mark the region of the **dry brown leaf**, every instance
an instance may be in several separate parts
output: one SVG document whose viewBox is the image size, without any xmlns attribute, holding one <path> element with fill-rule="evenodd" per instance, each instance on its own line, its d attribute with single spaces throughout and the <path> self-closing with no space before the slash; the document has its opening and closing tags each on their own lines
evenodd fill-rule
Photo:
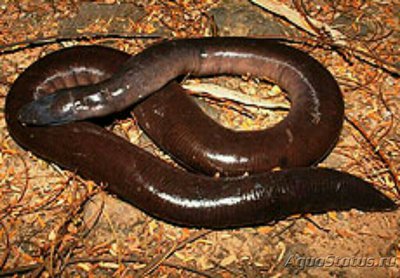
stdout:
<svg viewBox="0 0 400 278">
<path fill-rule="evenodd" d="M 222 260 L 220 263 L 221 266 L 227 266 L 231 264 L 236 261 L 237 261 L 237 257 L 233 254 L 230 254 L 230 255 L 226 257 L 223 259 Z"/>
</svg>

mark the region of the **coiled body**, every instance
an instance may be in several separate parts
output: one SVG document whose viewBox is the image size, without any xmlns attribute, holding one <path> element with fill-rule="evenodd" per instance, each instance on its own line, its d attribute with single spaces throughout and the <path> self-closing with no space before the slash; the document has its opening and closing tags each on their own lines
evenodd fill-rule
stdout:
<svg viewBox="0 0 400 278">
<path fill-rule="evenodd" d="M 150 214 L 175 224 L 216 228 L 235 227 L 261 224 L 280 219 L 295 213 L 319 212 L 355 208 L 366 210 L 385 210 L 395 208 L 395 204 L 369 184 L 351 175 L 328 169 L 301 168 L 258 174 L 248 177 L 216 179 L 193 174 L 173 168 L 97 125 L 86 121 L 59 126 L 45 127 L 23 126 L 18 120 L 35 124 L 54 124 L 103 115 L 113 111 L 120 111 L 160 89 L 162 90 L 134 109 L 145 120 L 140 124 L 148 129 L 152 138 L 163 138 L 165 149 L 175 145 L 184 146 L 174 156 L 184 163 L 209 173 L 226 171 L 227 175 L 242 173 L 252 168 L 246 162 L 256 167 L 249 172 L 260 172 L 275 166 L 287 167 L 311 165 L 324 157 L 337 141 L 343 120 L 343 103 L 337 84 L 327 70 L 305 53 L 269 40 L 255 40 L 238 38 L 171 41 L 157 45 L 131 58 L 117 51 L 98 47 L 78 47 L 57 52 L 40 60 L 23 73 L 13 86 L 7 98 L 6 117 L 10 132 L 17 142 L 39 155 L 97 181 L 107 183 L 109 190 Z M 251 133 L 229 133 L 225 130 L 197 122 L 196 126 L 205 139 L 196 141 L 189 128 L 183 124 L 191 113 L 172 113 L 168 109 L 170 101 L 185 99 L 173 83 L 164 87 L 169 81 L 182 74 L 204 75 L 225 73 L 232 74 L 250 73 L 271 79 L 287 91 L 291 101 L 291 109 L 287 117 L 273 128 L 258 132 L 259 139 L 251 139 Z M 29 104 L 33 100 L 59 89 L 100 82 L 95 85 L 69 89 Z M 235 146 L 231 143 L 220 143 L 216 138 L 232 137 L 231 142 L 235 141 L 235 135 L 243 145 Z M 154 123 L 159 121 L 170 122 L 170 129 L 156 128 Z M 210 139 L 216 148 L 202 150 L 202 145 Z M 172 90 L 176 98 L 171 99 L 168 90 Z M 215 137 L 207 140 L 207 131 Z M 194 158 L 200 157 L 200 162 L 190 162 Z M 161 101 L 156 99 L 157 94 L 163 96 Z M 223 170 L 224 165 L 228 165 L 228 170 Z"/>
<path fill-rule="evenodd" d="M 334 79 L 326 69 L 310 56 L 298 50 L 278 43 L 274 40 L 238 38 L 207 38 L 201 39 L 177 40 L 159 44 L 149 48 L 128 60 L 111 78 L 93 86 L 63 90 L 55 95 L 50 95 L 24 107 L 20 117 L 23 122 L 34 124 L 56 124 L 109 114 L 116 111 L 120 111 L 145 98 L 180 75 L 249 74 L 270 79 L 288 92 L 291 103 L 291 110 L 285 119 L 272 128 L 257 132 L 234 132 L 220 127 L 200 114 L 185 97 L 179 97 L 174 92 L 179 90 L 173 85 L 168 86 L 174 91 L 163 99 L 170 97 L 169 105 L 147 104 L 147 109 L 138 109 L 141 124 L 155 141 L 159 143 L 180 162 L 210 174 L 218 172 L 228 175 L 238 175 L 248 172 L 262 172 L 277 167 L 285 168 L 313 165 L 332 149 L 339 136 L 343 121 L 343 100 L 337 84 Z M 172 125 L 170 122 L 170 113 L 188 115 L 175 117 Z M 193 119 L 200 119 L 193 125 Z M 170 103 L 182 102 L 176 105 Z M 157 111 L 149 113 L 145 111 Z"/>
</svg>

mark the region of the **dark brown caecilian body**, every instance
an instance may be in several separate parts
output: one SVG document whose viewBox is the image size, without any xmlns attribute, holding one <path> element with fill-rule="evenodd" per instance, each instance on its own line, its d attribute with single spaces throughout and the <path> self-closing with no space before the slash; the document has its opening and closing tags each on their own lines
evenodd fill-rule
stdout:
<svg viewBox="0 0 400 278">
<path fill-rule="evenodd" d="M 308 166 L 316 163 L 330 151 L 338 139 L 343 121 L 343 103 L 340 91 L 335 81 L 328 71 L 310 56 L 296 49 L 280 44 L 273 40 L 236 38 L 214 38 L 208 39 L 177 40 L 159 44 L 149 48 L 128 60 L 112 78 L 95 86 L 65 91 L 57 96 L 52 95 L 47 99 L 41 100 L 42 106 L 35 104 L 22 113 L 23 121 L 38 124 L 53 124 L 103 115 L 124 109 L 144 98 L 166 85 L 169 81 L 181 75 L 249 74 L 270 79 L 286 90 L 291 101 L 291 109 L 288 116 L 281 122 L 272 128 L 257 132 L 241 132 L 223 129 L 217 124 L 211 121 L 192 105 L 188 97 L 179 97 L 179 89 L 175 83 L 171 94 L 163 98 L 172 98 L 168 103 L 181 102 L 180 104 L 160 105 L 161 101 L 149 102 L 137 110 L 141 125 L 151 137 L 183 164 L 210 174 L 217 172 L 227 175 L 238 175 L 248 172 L 264 172 L 275 167 L 285 168 L 289 167 Z M 185 108 L 185 113 L 179 113 L 187 116 L 170 117 Z M 201 119 L 194 125 L 193 119 Z M 175 128 L 171 129 L 172 123 Z"/>
<path fill-rule="evenodd" d="M 254 142 L 236 149 L 232 146 L 233 154 L 224 149 L 213 156 L 228 164 L 238 164 L 227 172 L 238 173 L 246 169 L 241 166 L 246 159 L 243 148 L 254 148 L 257 153 L 276 148 L 284 153 L 276 158 L 273 150 L 270 157 L 256 156 L 255 165 L 268 168 L 271 158 L 280 161 L 277 165 L 290 166 L 308 165 L 316 162 L 328 152 L 336 141 L 342 124 L 343 105 L 339 90 L 331 75 L 317 62 L 306 54 L 270 40 L 224 39 L 185 40 L 168 42 L 152 47 L 126 62 L 127 55 L 117 51 L 98 47 L 80 47 L 63 50 L 47 56 L 29 67 L 16 81 L 7 97 L 6 108 L 6 118 L 10 133 L 18 143 L 40 156 L 97 181 L 107 183 L 110 191 L 152 215 L 173 223 L 182 225 L 216 228 L 235 227 L 261 224 L 280 219 L 295 213 L 319 212 L 355 208 L 366 210 L 383 210 L 394 209 L 396 205 L 371 185 L 351 175 L 328 169 L 300 168 L 253 175 L 246 177 L 215 179 L 182 171 L 170 166 L 96 124 L 85 121 L 50 127 L 22 126 L 18 118 L 18 111 L 33 100 L 62 88 L 86 85 L 106 79 L 97 85 L 70 90 L 41 101 L 47 110 L 35 111 L 35 106 L 27 107 L 19 119 L 38 123 L 42 120 L 54 123 L 102 115 L 111 111 L 123 109 L 161 88 L 176 76 L 183 74 L 205 75 L 225 73 L 242 74 L 250 72 L 255 75 L 268 77 L 285 89 L 290 97 L 292 106 L 287 118 L 273 128 L 263 131 L 272 141 L 261 141 L 264 145 L 260 146 Z M 163 109 L 169 105 L 158 104 L 155 95 L 142 103 L 159 110 L 139 111 L 135 107 L 135 113 L 143 113 L 143 118 L 153 113 L 154 119 L 178 118 L 174 132 L 185 130 L 179 117 Z M 168 131 L 160 136 L 177 143 L 196 144 L 187 140 L 187 133 L 168 136 Z M 170 102 L 167 90 L 175 90 L 173 83 L 162 89 L 160 93 L 164 102 Z M 207 166 L 199 166 L 209 172 L 218 171 L 220 166 L 212 162 Z M 212 155 L 202 154 L 199 146 L 195 154 L 213 159 Z M 155 130 L 150 120 L 141 124 Z M 206 132 L 201 122 L 197 123 L 201 132 Z M 302 151 L 302 155 L 294 154 L 296 148 Z M 234 135 L 246 137 L 248 133 L 239 133 Z M 194 156 L 187 149 L 186 156 Z M 326 131 L 331 137 L 327 138 Z"/>
</svg>

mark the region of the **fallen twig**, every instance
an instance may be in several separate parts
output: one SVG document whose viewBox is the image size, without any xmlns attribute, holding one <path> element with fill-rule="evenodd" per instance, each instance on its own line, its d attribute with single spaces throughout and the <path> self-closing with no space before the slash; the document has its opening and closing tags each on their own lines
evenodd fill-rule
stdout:
<svg viewBox="0 0 400 278">
<path fill-rule="evenodd" d="M 31 265 L 23 266 L 12 269 L 7 270 L 0 272 L 0 277 L 4 277 L 21 274 L 32 272 L 37 270 L 41 270 L 44 265 L 40 263 L 36 263 Z M 188 266 L 177 263 L 167 262 L 169 261 L 164 261 L 160 263 L 163 266 L 169 267 L 177 269 L 181 269 L 202 276 L 211 278 L 216 276 L 206 271 L 202 271 Z M 83 257 L 81 258 L 74 258 L 70 260 L 67 264 L 68 266 L 73 265 L 80 263 L 97 263 L 106 262 L 113 263 L 117 262 L 117 258 L 103 257 L 99 257 L 95 258 L 89 257 L 87 258 Z M 150 261 L 146 259 L 139 258 L 138 256 L 133 255 L 121 258 L 122 263 L 149 263 Z"/>
<path fill-rule="evenodd" d="M 186 246 L 188 244 L 212 232 L 211 230 L 201 230 L 193 234 L 186 239 L 179 243 L 174 245 L 171 249 L 157 257 L 153 260 L 143 269 L 137 273 L 137 276 L 140 277 L 146 276 L 152 272 L 174 253 L 179 250 Z"/>
<path fill-rule="evenodd" d="M 88 33 L 76 34 L 68 36 L 63 36 L 57 35 L 27 40 L 17 42 L 5 45 L 0 45 L 0 54 L 8 54 L 13 53 L 24 50 L 30 48 L 38 47 L 46 45 L 51 44 L 59 43 L 67 41 L 88 41 L 94 39 L 112 38 L 125 39 L 158 39 L 164 36 L 157 34 L 139 34 L 135 33 L 131 34 L 127 33 L 115 33 Z"/>
<path fill-rule="evenodd" d="M 378 156 L 388 170 L 389 174 L 392 179 L 394 183 L 394 188 L 397 194 L 400 195 L 400 192 L 398 176 L 394 167 L 392 163 L 387 157 L 386 155 L 378 145 L 367 133 L 358 122 L 357 120 L 350 117 L 346 115 L 345 119 L 364 139 L 370 147 L 372 152 Z"/>
<path fill-rule="evenodd" d="M 265 109 L 280 110 L 287 110 L 291 107 L 288 105 L 280 104 L 272 102 L 266 99 L 255 98 L 238 92 L 234 90 L 219 86 L 214 84 L 206 83 L 200 83 L 200 84 L 191 82 L 183 85 L 183 88 L 187 89 L 193 92 L 200 93 L 201 96 L 206 95 L 211 95 L 221 100 L 229 100 L 241 104 L 248 106 Z"/>
</svg>

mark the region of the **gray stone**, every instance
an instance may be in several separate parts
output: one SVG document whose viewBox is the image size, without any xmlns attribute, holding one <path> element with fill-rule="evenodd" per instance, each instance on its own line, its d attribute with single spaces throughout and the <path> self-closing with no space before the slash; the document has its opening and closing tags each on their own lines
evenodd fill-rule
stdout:
<svg viewBox="0 0 400 278">
<path fill-rule="evenodd" d="M 214 17 L 215 22 L 218 28 L 218 35 L 223 36 L 258 36 L 289 35 L 294 34 L 295 31 L 283 25 L 274 17 L 260 8 L 246 1 L 236 0 L 234 1 L 228 1 L 222 2 L 220 6 L 210 10 L 210 14 Z"/>
<path fill-rule="evenodd" d="M 86 28 L 98 20 L 103 20 L 109 23 L 107 27 L 107 33 L 120 33 L 130 29 L 129 26 L 130 22 L 140 22 L 140 19 L 146 15 L 146 11 L 144 9 L 133 4 L 128 4 L 110 5 L 85 2 L 80 5 L 79 13 L 73 18 L 63 20 L 60 25 L 60 35 L 70 35 L 79 34 L 78 30 Z M 156 26 L 156 33 L 158 34 L 164 32 L 163 28 Z"/>
</svg>

